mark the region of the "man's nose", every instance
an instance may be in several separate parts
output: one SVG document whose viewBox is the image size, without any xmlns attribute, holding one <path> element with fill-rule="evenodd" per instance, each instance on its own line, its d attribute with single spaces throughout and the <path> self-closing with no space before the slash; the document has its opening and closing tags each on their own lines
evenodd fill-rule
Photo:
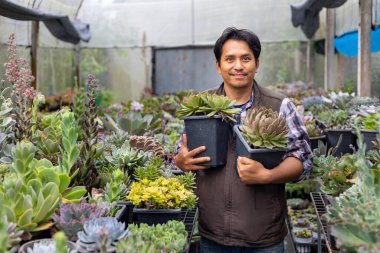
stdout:
<svg viewBox="0 0 380 253">
<path fill-rule="evenodd" d="M 235 69 L 240 70 L 244 67 L 243 66 L 241 60 L 236 60 L 235 63 L 235 67 L 234 65 Z"/>
</svg>

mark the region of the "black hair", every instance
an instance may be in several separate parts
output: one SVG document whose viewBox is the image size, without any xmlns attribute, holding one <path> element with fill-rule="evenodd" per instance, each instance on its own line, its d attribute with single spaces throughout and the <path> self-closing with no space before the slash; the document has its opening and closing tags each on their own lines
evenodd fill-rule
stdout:
<svg viewBox="0 0 380 253">
<path fill-rule="evenodd" d="M 234 27 L 227 27 L 223 32 L 221 36 L 219 37 L 214 46 L 214 51 L 215 57 L 218 63 L 220 64 L 220 63 L 223 47 L 226 41 L 230 39 L 235 40 L 241 41 L 245 41 L 246 42 L 253 53 L 256 60 L 256 62 L 259 58 L 261 50 L 261 44 L 259 39 L 256 34 L 249 30 L 245 29 L 238 29 Z"/>
</svg>

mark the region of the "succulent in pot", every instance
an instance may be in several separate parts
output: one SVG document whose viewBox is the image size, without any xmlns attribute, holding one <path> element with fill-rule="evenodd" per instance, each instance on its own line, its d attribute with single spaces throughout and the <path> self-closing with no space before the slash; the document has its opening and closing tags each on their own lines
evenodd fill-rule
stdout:
<svg viewBox="0 0 380 253">
<path fill-rule="evenodd" d="M 253 108 L 247 111 L 246 117 L 243 120 L 243 124 L 238 126 L 234 126 L 234 130 L 237 136 L 236 149 L 237 155 L 247 157 L 261 162 L 266 168 L 270 169 L 275 167 L 281 162 L 282 158 L 286 151 L 286 146 L 288 142 L 288 130 L 287 123 L 284 117 L 283 117 L 276 112 L 269 108 L 262 107 L 260 108 Z"/>
<path fill-rule="evenodd" d="M 226 96 L 214 94 L 206 93 L 208 92 L 189 96 L 188 101 L 181 103 L 181 108 L 178 112 L 178 117 L 183 117 L 185 124 L 185 129 L 187 137 L 189 150 L 197 148 L 201 146 L 205 146 L 206 150 L 195 157 L 209 156 L 212 159 L 208 162 L 202 163 L 202 165 L 212 167 L 220 166 L 225 164 L 227 159 L 228 141 L 231 130 L 229 123 L 229 121 L 235 122 L 234 115 L 240 113 L 241 109 L 239 108 L 233 108 L 235 101 L 230 99 Z"/>
<path fill-rule="evenodd" d="M 28 242 L 24 244 L 20 247 L 19 253 L 53 253 L 51 252 L 60 253 L 77 253 L 75 245 L 73 242 L 67 241 L 67 239 L 64 233 L 63 232 L 59 232 L 54 235 L 54 239 L 40 239 Z"/>
</svg>

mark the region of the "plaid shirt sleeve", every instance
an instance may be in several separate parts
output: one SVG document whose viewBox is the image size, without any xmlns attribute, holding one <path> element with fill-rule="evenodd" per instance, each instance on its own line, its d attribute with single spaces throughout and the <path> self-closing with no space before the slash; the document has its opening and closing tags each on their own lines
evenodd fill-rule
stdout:
<svg viewBox="0 0 380 253">
<path fill-rule="evenodd" d="M 294 104 L 286 97 L 282 102 L 280 109 L 280 114 L 285 117 L 289 128 L 287 152 L 283 158 L 284 159 L 288 157 L 296 157 L 302 162 L 303 166 L 303 172 L 300 177 L 295 181 L 300 181 L 308 178 L 312 167 L 312 154 L 310 142 L 305 126 Z"/>
</svg>

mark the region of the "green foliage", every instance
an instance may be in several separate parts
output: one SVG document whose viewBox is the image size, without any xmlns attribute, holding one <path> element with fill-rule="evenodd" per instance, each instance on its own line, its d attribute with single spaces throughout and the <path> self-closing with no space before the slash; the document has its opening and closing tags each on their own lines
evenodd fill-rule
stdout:
<svg viewBox="0 0 380 253">
<path fill-rule="evenodd" d="M 308 120 L 304 122 L 306 127 L 307 133 L 309 137 L 315 137 L 322 136 L 323 134 L 319 127 L 317 126 L 316 121 L 317 120 Z"/>
<path fill-rule="evenodd" d="M 112 176 L 111 181 L 107 183 L 105 187 L 104 198 L 108 203 L 116 202 L 120 201 L 122 198 L 126 196 L 128 189 L 129 182 L 129 178 L 127 174 L 126 174 L 128 178 L 128 181 L 125 179 L 126 177 L 121 169 L 117 169 L 112 172 Z"/>
<path fill-rule="evenodd" d="M 61 121 L 61 111 L 59 111 L 54 113 L 45 115 L 43 116 L 39 125 L 40 129 L 37 130 L 36 135 L 36 141 L 35 143 L 38 149 L 43 155 L 48 156 L 57 155 L 62 136 Z"/>
<path fill-rule="evenodd" d="M 80 154 L 79 148 L 77 146 L 77 142 L 78 136 L 77 129 L 73 112 L 66 111 L 61 115 L 62 121 L 61 120 L 62 138 L 62 147 L 60 148 L 62 156 L 62 160 L 59 161 L 59 165 L 60 173 L 64 173 L 69 174 L 71 173 L 71 169 L 74 165 L 78 159 Z M 73 174 L 72 177 L 74 177 L 76 173 Z"/>
<path fill-rule="evenodd" d="M 324 124 L 327 128 L 342 129 L 351 128 L 351 124 L 349 120 L 349 116 L 346 110 L 334 110 L 328 111 L 330 110 L 325 110 L 316 115 L 316 118 Z"/>
<path fill-rule="evenodd" d="M 29 98 L 19 92 L 12 92 L 13 116 L 14 114 L 15 124 L 14 130 L 15 132 L 15 136 L 18 141 L 27 140 L 31 141 L 32 137 L 32 127 L 34 126 L 32 118 L 32 110 L 31 103 Z"/>
<path fill-rule="evenodd" d="M 288 139 L 287 138 L 288 130 L 286 120 L 276 112 L 268 108 L 262 107 L 258 109 L 254 108 L 250 109 L 246 112 L 246 116 L 243 120 L 243 125 L 239 126 L 239 128 L 248 144 L 255 148 L 266 148 L 270 149 L 277 148 L 285 148 L 287 144 Z"/>
<path fill-rule="evenodd" d="M 360 249 L 360 252 L 376 252 L 372 250 L 379 245 L 380 239 L 380 185 L 375 182 L 375 173 L 369 167 L 365 157 L 365 150 L 363 147 L 363 136 L 358 132 L 358 140 L 359 149 L 354 160 L 356 168 L 358 168 L 356 184 L 336 198 L 332 200 L 332 204 L 328 211 L 327 217 L 332 226 L 332 234 L 336 237 L 338 244 L 347 249 Z"/>
<path fill-rule="evenodd" d="M 15 135 L 13 129 L 15 122 L 12 118 L 11 114 L 12 110 L 12 102 L 10 98 L 7 98 L 7 93 L 10 93 L 10 88 L 5 88 L 0 94 L 0 163 L 12 163 L 11 151 L 16 141 Z"/>
<path fill-rule="evenodd" d="M 357 169 L 355 165 L 355 161 L 356 159 L 355 155 L 347 154 L 327 165 L 328 166 L 325 171 L 320 180 L 321 187 L 320 188 L 322 192 L 327 194 L 334 195 L 338 195 L 345 191 L 353 185 L 353 181 L 352 180 L 354 176 Z"/>
<path fill-rule="evenodd" d="M 236 114 L 240 113 L 241 109 L 239 108 L 233 108 L 235 101 L 228 98 L 228 97 L 221 95 L 205 93 L 200 93 L 202 94 L 190 95 L 186 102 L 182 102 L 181 107 L 177 115 L 181 118 L 187 116 L 202 115 L 206 115 L 209 117 L 216 115 L 220 115 L 224 119 L 228 119 L 234 122 L 237 122 L 232 116 Z"/>
<path fill-rule="evenodd" d="M 130 193 L 128 194 L 127 199 L 132 201 L 135 206 L 140 208 L 157 209 L 167 209 L 186 208 L 191 209 L 195 207 L 197 198 L 194 193 L 186 189 L 183 184 L 182 186 L 177 178 L 172 178 L 166 179 L 162 177 L 154 181 L 151 181 L 147 179 L 143 179 L 139 182 L 134 182 L 131 187 Z"/>
<path fill-rule="evenodd" d="M 58 232 L 54 235 L 55 249 L 55 253 L 67 253 L 68 251 L 67 242 L 67 238 L 63 232 Z"/>
<path fill-rule="evenodd" d="M 99 87 L 95 78 L 91 75 L 89 75 L 86 85 L 86 90 L 84 100 L 84 106 L 81 117 L 79 121 L 80 125 L 79 126 L 83 131 L 83 143 L 82 143 L 80 155 L 82 163 L 75 178 L 75 185 L 85 185 L 89 188 L 98 183 L 98 173 L 95 169 L 94 164 L 94 160 L 101 154 L 102 150 L 101 144 L 98 144 L 98 122 L 97 118 L 98 108 L 96 104 L 96 96 L 97 96 Z"/>
<path fill-rule="evenodd" d="M 131 148 L 128 142 L 125 142 L 120 148 L 114 147 L 112 147 L 112 152 L 103 154 L 105 158 L 113 167 L 117 168 L 121 168 L 123 171 L 128 172 L 129 175 L 132 175 L 134 170 L 136 167 L 144 165 L 148 160 L 151 155 L 151 153 L 143 153 L 145 152 L 135 150 Z"/>
<path fill-rule="evenodd" d="M 155 156 L 151 158 L 150 158 L 149 162 L 145 166 L 141 166 L 135 169 L 134 173 L 133 174 L 134 178 L 138 181 L 140 181 L 143 179 L 147 179 L 152 181 L 158 179 L 161 175 L 162 177 L 162 172 L 161 170 L 163 166 L 163 160 L 159 157 Z"/>
<path fill-rule="evenodd" d="M 149 114 L 142 116 L 143 115 L 139 112 L 133 112 L 131 111 L 124 115 L 118 115 L 117 122 L 121 129 L 125 131 L 130 135 L 138 135 L 140 136 L 145 134 L 147 130 L 151 129 L 152 128 L 151 124 L 155 121 L 153 121 L 154 116 Z"/>
<path fill-rule="evenodd" d="M 185 187 L 185 189 L 192 191 L 193 190 L 196 188 L 196 183 L 195 181 L 196 177 L 195 173 L 191 172 L 188 172 L 183 175 L 177 176 L 178 181 Z"/>
<path fill-rule="evenodd" d="M 305 238 L 311 238 L 312 234 L 311 230 L 309 229 L 302 229 L 300 230 L 295 232 L 294 234 L 296 237 Z"/>
<path fill-rule="evenodd" d="M 183 252 L 185 246 L 187 242 L 187 232 L 184 223 L 177 221 L 169 221 L 165 224 L 160 224 L 153 226 L 149 226 L 145 224 L 135 225 L 129 225 L 129 229 L 131 233 L 131 235 L 125 239 L 119 242 L 117 246 L 117 253 L 154 253 L 159 252 L 176 253 Z"/>
</svg>

